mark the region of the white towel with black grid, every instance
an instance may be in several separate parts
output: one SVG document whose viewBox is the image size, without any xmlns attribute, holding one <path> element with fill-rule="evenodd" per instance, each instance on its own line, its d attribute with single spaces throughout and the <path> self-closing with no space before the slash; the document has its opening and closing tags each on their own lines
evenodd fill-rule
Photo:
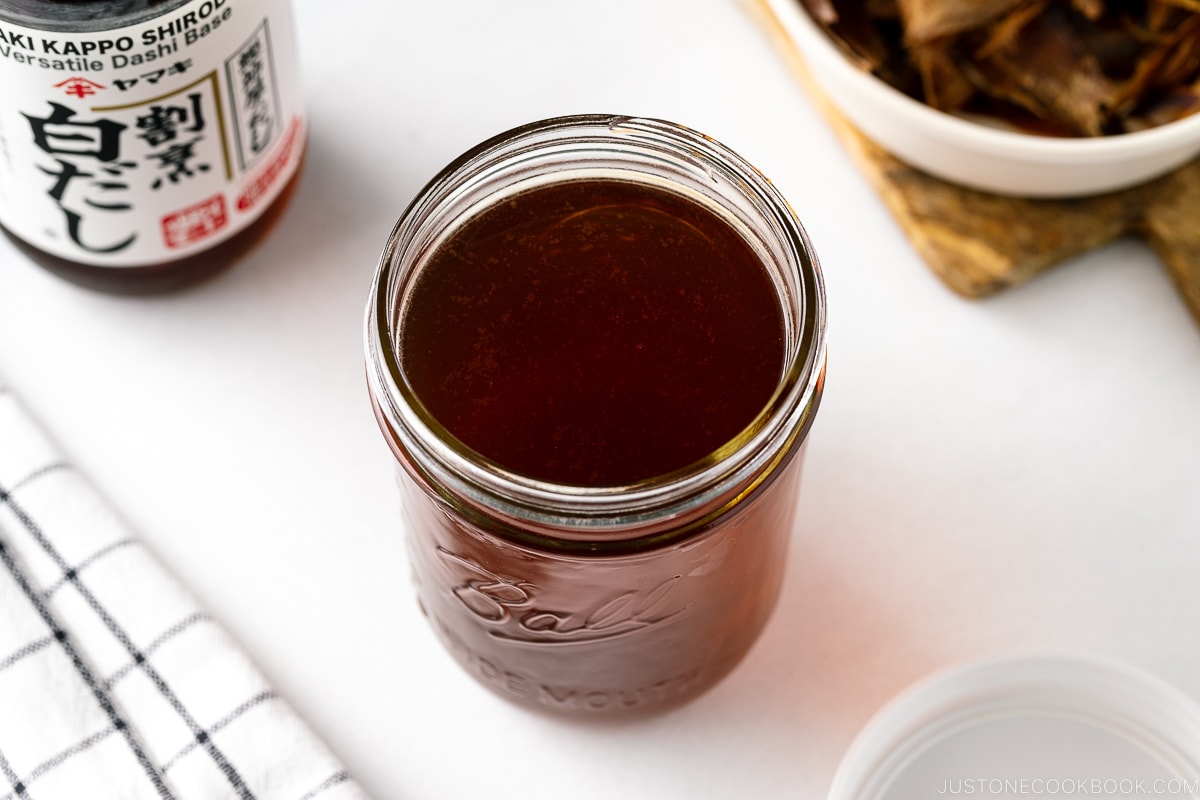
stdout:
<svg viewBox="0 0 1200 800">
<path fill-rule="evenodd" d="M 0 800 L 139 800 L 143 798 L 201 800 L 364 800 L 366 796 L 294 711 L 274 693 L 248 657 L 140 543 L 82 475 L 65 462 L 11 393 L 0 385 Z"/>
</svg>

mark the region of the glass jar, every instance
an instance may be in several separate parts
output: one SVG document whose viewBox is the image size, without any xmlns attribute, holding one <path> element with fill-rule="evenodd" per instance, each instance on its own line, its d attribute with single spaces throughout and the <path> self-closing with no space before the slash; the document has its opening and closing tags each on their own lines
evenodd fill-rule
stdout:
<svg viewBox="0 0 1200 800">
<path fill-rule="evenodd" d="M 379 425 L 397 463 L 411 565 L 421 606 L 443 643 L 467 672 L 504 697 L 543 710 L 603 716 L 661 709 L 695 697 L 730 671 L 753 645 L 775 606 L 792 533 L 803 451 L 822 392 L 825 358 L 825 297 L 819 265 L 805 233 L 783 198 L 763 176 L 729 149 L 694 131 L 660 120 L 587 115 L 536 122 L 487 141 L 453 162 L 424 188 L 397 223 L 382 255 L 367 308 L 366 343 L 369 392 Z M 498 202 L 547 185 L 612 180 L 670 191 L 705 206 L 749 245 L 765 270 L 781 323 L 782 361 L 765 405 L 740 431 L 698 459 L 674 469 L 614 485 L 562 483 L 512 470 L 464 443 L 433 415 L 414 386 L 412 370 L 400 351 L 415 285 L 435 254 Z"/>
<path fill-rule="evenodd" d="M 8 156 L 0 162 L 0 229 L 35 262 L 59 276 L 90 288 L 129 293 L 162 291 L 188 285 L 224 269 L 261 238 L 279 217 L 297 182 L 305 149 L 306 126 L 299 88 L 299 72 L 290 0 L 97 0 L 66 3 L 49 0 L 0 0 L 0 30 L 9 52 L 0 61 L 0 139 Z"/>
</svg>

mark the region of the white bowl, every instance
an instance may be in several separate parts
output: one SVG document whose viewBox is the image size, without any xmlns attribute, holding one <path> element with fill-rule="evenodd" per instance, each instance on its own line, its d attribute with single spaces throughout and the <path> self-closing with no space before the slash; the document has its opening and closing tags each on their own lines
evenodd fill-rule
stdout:
<svg viewBox="0 0 1200 800">
<path fill-rule="evenodd" d="M 997 193 L 1035 197 L 1058 197 L 1094 194 L 1136 185 L 1165 173 L 1200 155 L 1200 115 L 1194 115 L 1154 128 L 1133 133 L 1093 138 L 1056 138 L 1009 131 L 962 119 L 929 107 L 852 64 L 805 11 L 801 0 L 766 0 L 799 49 L 815 81 L 835 107 L 866 136 L 894 156 L 933 175 L 969 187 Z"/>
</svg>

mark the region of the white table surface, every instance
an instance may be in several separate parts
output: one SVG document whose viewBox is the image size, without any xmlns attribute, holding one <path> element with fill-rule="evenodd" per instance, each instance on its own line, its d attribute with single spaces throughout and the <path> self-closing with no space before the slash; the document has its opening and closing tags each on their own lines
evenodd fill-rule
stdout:
<svg viewBox="0 0 1200 800">
<path fill-rule="evenodd" d="M 1118 242 L 989 301 L 955 297 L 930 274 L 739 0 L 339 2 L 296 0 L 312 131 L 307 169 L 288 215 L 259 249 L 214 282 L 175 296 L 133 300 L 80 290 L 45 273 L 0 239 L 0 373 L 163 559 L 233 633 L 372 795 L 378 798 L 822 798 L 845 749 L 869 716 L 905 685 L 945 665 L 1031 647 L 1073 647 L 1126 659 L 1200 699 L 1200 334 L 1154 255 L 1139 242 Z M 411 598 L 390 458 L 369 410 L 362 373 L 361 317 L 369 280 L 390 227 L 418 188 L 450 159 L 487 136 L 535 118 L 578 112 L 624 113 L 671 118 L 723 140 L 770 176 L 793 204 L 815 243 L 827 276 L 831 346 L 827 390 L 812 436 L 788 576 L 776 615 L 744 663 L 715 690 L 677 711 L 632 725 L 600 726 L 551 720 L 510 706 L 468 679 L 437 645 Z"/>
</svg>

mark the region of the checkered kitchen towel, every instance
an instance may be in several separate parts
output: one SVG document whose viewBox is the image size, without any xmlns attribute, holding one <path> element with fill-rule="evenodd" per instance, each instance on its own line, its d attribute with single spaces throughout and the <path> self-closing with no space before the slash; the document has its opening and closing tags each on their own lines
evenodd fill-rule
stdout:
<svg viewBox="0 0 1200 800">
<path fill-rule="evenodd" d="M 366 796 L 225 633 L 138 542 L 83 477 L 63 461 L 9 391 L 0 384 L 0 800 L 139 800 L 143 798 L 301 800 L 359 800 Z"/>
</svg>

